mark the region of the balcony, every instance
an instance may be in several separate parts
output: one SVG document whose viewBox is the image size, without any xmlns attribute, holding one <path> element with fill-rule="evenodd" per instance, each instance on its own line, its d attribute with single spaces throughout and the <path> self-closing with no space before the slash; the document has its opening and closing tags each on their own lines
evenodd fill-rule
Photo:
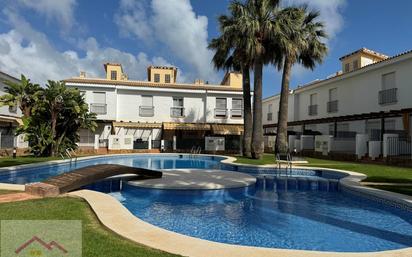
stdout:
<svg viewBox="0 0 412 257">
<path fill-rule="evenodd" d="M 327 112 L 330 113 L 334 113 L 338 112 L 338 100 L 334 100 L 336 101 L 329 101 L 327 104 Z"/>
<path fill-rule="evenodd" d="M 140 106 L 139 109 L 139 116 L 142 117 L 153 117 L 154 115 L 154 106 Z"/>
<path fill-rule="evenodd" d="M 231 109 L 231 117 L 234 118 L 242 118 L 243 116 L 243 110 L 241 109 Z"/>
<path fill-rule="evenodd" d="M 379 92 L 379 103 L 380 105 L 391 104 L 397 103 L 397 88 L 393 88 L 389 89 L 383 90 Z"/>
<path fill-rule="evenodd" d="M 98 115 L 106 115 L 107 113 L 107 104 L 93 103 L 91 104 L 90 105 L 90 112 L 95 113 Z"/>
<path fill-rule="evenodd" d="M 171 117 L 175 117 L 179 118 L 180 117 L 184 117 L 185 115 L 185 108 L 183 107 L 171 107 Z"/>
<path fill-rule="evenodd" d="M 318 105 L 309 105 L 308 108 L 308 112 L 309 116 L 314 116 L 318 114 Z"/>
<path fill-rule="evenodd" d="M 273 113 L 267 113 L 267 121 L 272 121 L 273 119 Z"/>
<path fill-rule="evenodd" d="M 216 108 L 215 111 L 215 117 L 218 118 L 226 118 L 227 116 L 228 111 L 229 110 L 225 109 Z"/>
</svg>

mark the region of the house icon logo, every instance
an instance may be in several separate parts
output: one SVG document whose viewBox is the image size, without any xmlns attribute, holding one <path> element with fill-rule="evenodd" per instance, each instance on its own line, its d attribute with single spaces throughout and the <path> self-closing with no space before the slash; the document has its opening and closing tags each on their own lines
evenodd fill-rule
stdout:
<svg viewBox="0 0 412 257">
<path fill-rule="evenodd" d="M 18 247 L 15 251 L 16 254 L 18 254 L 31 245 L 36 244 L 40 245 L 43 249 L 49 251 L 58 250 L 63 254 L 67 254 L 68 252 L 62 245 L 54 241 L 47 243 L 43 240 L 41 239 L 37 236 L 33 236 L 32 238 Z M 41 250 L 35 252 L 31 252 L 32 257 L 33 256 L 37 256 L 41 255 Z"/>
</svg>

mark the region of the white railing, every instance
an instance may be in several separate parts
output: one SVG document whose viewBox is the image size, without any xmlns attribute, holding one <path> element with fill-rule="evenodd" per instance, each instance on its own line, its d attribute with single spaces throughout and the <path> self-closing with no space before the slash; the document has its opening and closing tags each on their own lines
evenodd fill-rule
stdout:
<svg viewBox="0 0 412 257">
<path fill-rule="evenodd" d="M 220 117 L 220 118 L 224 117 L 223 118 L 227 117 L 227 113 L 228 111 L 229 110 L 225 109 L 216 108 L 215 111 L 215 117 Z"/>
<path fill-rule="evenodd" d="M 234 117 L 239 118 L 243 117 L 243 110 L 241 109 L 231 109 L 231 117 Z"/>
<path fill-rule="evenodd" d="M 152 106 L 140 106 L 139 109 L 139 115 L 142 117 L 153 117 L 154 115 L 154 107 Z"/>
<path fill-rule="evenodd" d="M 101 104 L 93 103 L 91 104 L 90 105 L 90 112 L 95 113 L 99 115 L 102 115 L 107 114 L 107 104 Z"/>
<path fill-rule="evenodd" d="M 171 117 L 184 117 L 185 115 L 185 108 L 183 107 L 171 107 Z"/>
</svg>

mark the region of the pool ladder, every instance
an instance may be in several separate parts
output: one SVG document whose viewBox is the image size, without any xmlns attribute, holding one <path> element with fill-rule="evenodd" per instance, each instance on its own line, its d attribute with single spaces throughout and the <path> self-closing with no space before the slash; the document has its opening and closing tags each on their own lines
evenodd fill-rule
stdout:
<svg viewBox="0 0 412 257">
<path fill-rule="evenodd" d="M 195 154 L 196 155 L 201 154 L 202 149 L 199 145 L 198 147 L 194 146 L 193 146 L 190 153 L 190 157 L 193 158 Z"/>
<path fill-rule="evenodd" d="M 77 155 L 73 149 L 71 148 L 67 148 L 66 150 L 65 148 L 64 155 L 62 152 L 60 155 L 62 159 L 65 159 L 66 157 L 70 159 L 71 162 L 74 158 L 74 160 L 77 161 Z"/>
</svg>

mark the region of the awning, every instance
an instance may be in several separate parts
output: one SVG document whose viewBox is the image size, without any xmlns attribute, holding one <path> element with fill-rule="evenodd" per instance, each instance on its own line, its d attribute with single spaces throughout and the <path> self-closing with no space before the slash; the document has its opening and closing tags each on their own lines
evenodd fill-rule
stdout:
<svg viewBox="0 0 412 257">
<path fill-rule="evenodd" d="M 21 125 L 23 125 L 22 119 L 21 118 L 6 116 L 0 116 L 0 122 L 15 123 L 20 126 Z"/>
<path fill-rule="evenodd" d="M 221 124 L 213 124 L 212 126 L 212 130 L 213 134 L 218 135 L 242 135 L 244 130 L 243 127 L 243 125 L 239 125 Z"/>
<path fill-rule="evenodd" d="M 163 123 L 163 129 L 166 130 L 180 130 L 201 131 L 206 131 L 211 129 L 210 125 L 209 124 L 195 123 L 176 123 L 167 122 Z"/>
<path fill-rule="evenodd" d="M 122 127 L 127 128 L 146 129 L 160 129 L 162 128 L 162 124 L 160 123 L 153 123 L 127 122 L 113 122 L 113 127 Z"/>
</svg>

